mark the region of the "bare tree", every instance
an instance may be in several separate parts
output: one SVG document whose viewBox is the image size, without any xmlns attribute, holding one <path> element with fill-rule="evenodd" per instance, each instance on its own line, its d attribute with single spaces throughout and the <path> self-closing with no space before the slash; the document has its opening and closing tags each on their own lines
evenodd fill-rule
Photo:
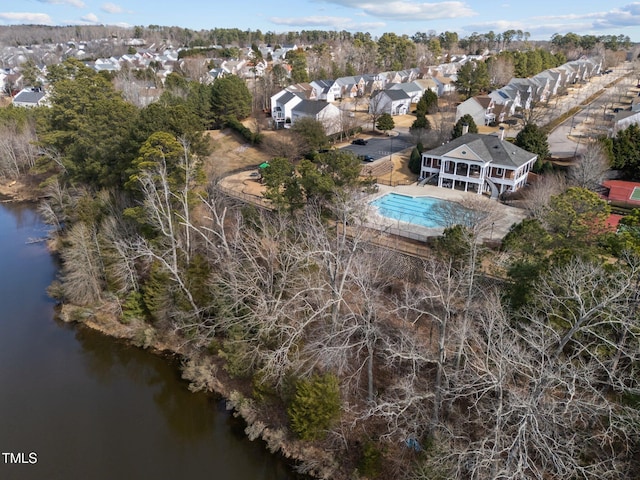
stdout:
<svg viewBox="0 0 640 480">
<path fill-rule="evenodd" d="M 37 139 L 35 128 L 29 124 L 21 126 L 15 123 L 7 123 L 0 126 L 0 178 L 16 178 L 34 165 L 38 154 L 38 149 L 36 145 Z"/>
<path fill-rule="evenodd" d="M 635 325 L 637 270 L 634 265 L 617 267 L 613 270 L 581 260 L 575 260 L 550 272 L 536 286 L 535 308 L 523 312 L 524 322 L 507 317 L 497 296 L 488 295 L 468 332 L 465 368 L 450 371 L 449 389 L 444 393 L 451 401 L 451 411 L 436 435 L 444 453 L 434 461 L 453 478 L 498 478 L 511 479 L 548 478 L 627 478 L 634 466 L 633 440 L 640 430 L 638 410 L 620 400 L 625 393 L 638 392 L 638 382 L 632 366 L 638 359 L 639 350 Z M 476 426 L 470 431 L 469 422 Z"/>
<path fill-rule="evenodd" d="M 488 72 L 490 79 L 491 85 L 498 86 L 502 86 L 507 85 L 512 78 L 514 78 L 514 67 L 513 62 L 510 58 L 503 56 L 499 56 L 495 57 L 492 57 L 492 61 L 488 62 Z"/>
<path fill-rule="evenodd" d="M 372 131 L 376 131 L 376 125 L 379 118 L 384 112 L 383 98 L 381 89 L 371 92 L 369 100 L 368 115 L 372 125 Z"/>
<path fill-rule="evenodd" d="M 566 190 L 567 184 L 565 177 L 557 173 L 547 173 L 537 177 L 533 183 L 523 190 L 523 198 L 525 206 L 532 216 L 539 219 L 542 218 L 543 214 L 546 210 L 550 200 L 551 196 L 560 194 Z"/>
<path fill-rule="evenodd" d="M 65 300 L 78 305 L 93 305 L 102 300 L 102 293 L 105 279 L 98 233 L 94 226 L 87 226 L 83 221 L 73 225 L 66 238 L 68 245 L 62 252 L 62 259 L 63 263 L 62 272 L 63 288 Z"/>
<path fill-rule="evenodd" d="M 606 173 L 609 169 L 609 161 L 601 143 L 596 140 L 589 140 L 586 146 L 575 163 L 569 167 L 568 181 L 571 186 L 575 186 L 593 190 L 600 185 Z"/>
</svg>

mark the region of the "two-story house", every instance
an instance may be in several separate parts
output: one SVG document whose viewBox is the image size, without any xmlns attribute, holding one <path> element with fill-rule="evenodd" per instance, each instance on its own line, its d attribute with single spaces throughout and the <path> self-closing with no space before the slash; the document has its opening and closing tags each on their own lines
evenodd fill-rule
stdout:
<svg viewBox="0 0 640 480">
<path fill-rule="evenodd" d="M 310 118 L 319 121 L 323 126 L 327 135 L 331 135 L 340 132 L 342 127 L 341 118 L 342 113 L 339 108 L 332 104 L 322 100 L 315 101 L 309 100 L 302 100 L 293 107 L 291 113 L 291 122 L 293 126 L 301 118 Z"/>
<path fill-rule="evenodd" d="M 525 185 L 529 171 L 531 171 L 537 159 L 537 155 L 527 151 L 503 139 L 501 135 L 485 135 L 467 133 L 439 147 L 422 153 L 421 178 L 438 177 L 438 187 L 443 188 L 458 189 L 479 194 L 490 192 L 493 199 L 503 193 L 516 191 Z"/>
<path fill-rule="evenodd" d="M 411 98 L 404 90 L 380 90 L 375 92 L 371 96 L 369 106 L 369 112 L 378 114 L 387 113 L 394 116 L 407 114 L 410 110 Z"/>
</svg>

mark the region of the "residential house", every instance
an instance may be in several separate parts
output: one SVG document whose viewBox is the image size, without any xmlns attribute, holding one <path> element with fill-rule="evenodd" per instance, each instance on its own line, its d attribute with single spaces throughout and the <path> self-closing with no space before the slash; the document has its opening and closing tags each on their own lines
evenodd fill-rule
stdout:
<svg viewBox="0 0 640 480">
<path fill-rule="evenodd" d="M 456 122 L 464 115 L 470 115 L 473 119 L 476 125 L 489 125 L 497 121 L 496 115 L 494 111 L 496 105 L 494 100 L 489 95 L 479 95 L 468 99 L 457 106 L 456 111 Z"/>
<path fill-rule="evenodd" d="M 40 87 L 30 88 L 32 87 L 21 90 L 14 98 L 12 102 L 14 106 L 19 107 L 31 108 L 41 106 L 47 105 L 47 99 L 48 101 L 47 93 Z"/>
<path fill-rule="evenodd" d="M 507 117 L 513 116 L 515 113 L 517 108 L 521 106 L 520 90 L 512 86 L 509 85 L 493 91 L 488 94 L 494 101 L 496 106 L 500 105 L 504 113 Z"/>
<path fill-rule="evenodd" d="M 411 81 L 411 82 L 396 84 L 388 85 L 387 90 L 401 90 L 405 92 L 410 98 L 412 103 L 417 103 L 422 96 L 424 92 L 424 88 L 416 81 Z"/>
<path fill-rule="evenodd" d="M 388 113 L 393 116 L 406 114 L 410 112 L 411 98 L 404 90 L 381 90 L 374 92 L 371 96 L 369 106 L 369 112 L 375 112 L 379 114 Z"/>
<path fill-rule="evenodd" d="M 340 132 L 342 127 L 341 118 L 341 112 L 339 108 L 332 104 L 322 100 L 315 101 L 309 100 L 302 100 L 294 106 L 291 111 L 291 122 L 293 126 L 301 118 L 311 118 L 320 122 L 324 126 L 326 135 L 331 135 Z"/>
<path fill-rule="evenodd" d="M 432 78 L 436 84 L 438 89 L 437 93 L 439 97 L 456 91 L 454 81 L 455 83 L 455 76 L 446 76 L 439 74 L 435 74 Z"/>
<path fill-rule="evenodd" d="M 361 96 L 365 93 L 367 85 L 367 81 L 365 76 L 360 75 L 358 76 L 353 76 L 341 77 L 336 79 L 336 83 L 340 86 L 341 90 L 340 98 L 353 98 L 357 96 Z"/>
<path fill-rule="evenodd" d="M 630 125 L 635 124 L 637 125 L 640 124 L 640 111 L 628 110 L 624 110 L 617 112 L 614 116 L 614 122 L 612 131 L 612 135 L 616 135 L 619 131 L 627 129 Z"/>
<path fill-rule="evenodd" d="M 438 85 L 433 78 L 429 77 L 425 77 L 425 78 L 415 80 L 414 83 L 418 84 L 422 89 L 424 94 L 427 89 L 432 91 L 433 92 L 437 95 L 438 95 Z"/>
<path fill-rule="evenodd" d="M 563 80 L 564 80 L 561 71 L 554 69 L 548 69 L 544 71 L 533 77 L 534 79 L 538 79 L 539 82 L 546 80 L 546 89 L 548 97 L 549 98 L 556 96 L 564 85 Z"/>
<path fill-rule="evenodd" d="M 342 97 L 342 89 L 340 84 L 334 80 L 315 80 L 310 83 L 313 88 L 315 92 L 317 98 L 321 100 L 325 100 L 328 102 L 333 102 Z"/>
<path fill-rule="evenodd" d="M 443 145 L 422 153 L 421 177 L 426 178 L 437 175 L 438 181 L 438 187 L 463 190 L 480 194 L 490 191 L 492 198 L 497 198 L 499 194 L 516 191 L 525 185 L 529 171 L 531 171 L 538 156 L 502 139 L 502 135 L 486 135 L 467 133 Z"/>
<path fill-rule="evenodd" d="M 271 97 L 271 116 L 277 128 L 282 128 L 284 125 L 292 122 L 292 109 L 305 99 L 304 95 L 284 90 Z"/>
</svg>

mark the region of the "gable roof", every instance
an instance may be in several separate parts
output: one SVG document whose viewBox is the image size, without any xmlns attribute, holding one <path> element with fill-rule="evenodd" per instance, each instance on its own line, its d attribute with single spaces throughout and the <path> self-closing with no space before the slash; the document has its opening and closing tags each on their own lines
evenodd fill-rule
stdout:
<svg viewBox="0 0 640 480">
<path fill-rule="evenodd" d="M 390 99 L 393 101 L 402 100 L 410 100 L 411 97 L 403 90 L 382 90 L 377 92 L 378 95 L 383 94 L 384 94 Z"/>
<path fill-rule="evenodd" d="M 27 103 L 37 105 L 39 101 L 43 99 L 46 95 L 44 91 L 40 90 L 34 90 L 28 89 L 30 90 L 25 89 L 20 92 L 14 97 L 13 102 L 22 103 Z"/>
<path fill-rule="evenodd" d="M 329 104 L 329 102 L 323 101 L 303 100 L 295 106 L 292 110 L 292 112 L 309 116 L 316 116 L 326 108 Z"/>
<path fill-rule="evenodd" d="M 495 135 L 486 135 L 469 133 L 456 138 L 450 142 L 423 153 L 433 156 L 449 156 L 450 154 L 458 158 L 463 158 L 466 160 L 477 160 L 495 165 L 512 169 L 517 168 L 537 158 L 535 154 L 527 151 L 507 141 L 501 139 Z"/>
</svg>

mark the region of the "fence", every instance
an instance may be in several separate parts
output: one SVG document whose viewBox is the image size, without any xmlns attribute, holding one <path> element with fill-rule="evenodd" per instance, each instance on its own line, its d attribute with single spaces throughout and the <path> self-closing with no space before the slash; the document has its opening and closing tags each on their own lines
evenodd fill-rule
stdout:
<svg viewBox="0 0 640 480">
<path fill-rule="evenodd" d="M 252 204 L 262 208 L 268 209 L 270 210 L 274 208 L 270 201 L 267 200 L 262 197 L 254 194 L 249 194 L 217 184 L 215 188 L 219 191 L 230 197 L 235 198 L 244 202 Z"/>
</svg>

